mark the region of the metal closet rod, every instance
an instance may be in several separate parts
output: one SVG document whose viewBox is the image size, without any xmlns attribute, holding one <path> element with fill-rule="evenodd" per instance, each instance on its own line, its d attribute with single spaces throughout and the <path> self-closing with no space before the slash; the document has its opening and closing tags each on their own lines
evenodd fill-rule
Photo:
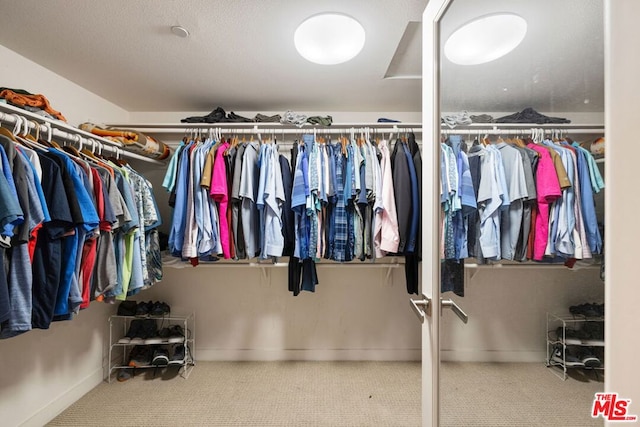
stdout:
<svg viewBox="0 0 640 427">
<path fill-rule="evenodd" d="M 165 165 L 165 163 L 157 160 L 148 158 L 122 149 L 123 144 L 108 140 L 85 131 L 73 127 L 64 123 L 59 123 L 50 119 L 17 108 L 6 104 L 0 104 L 0 116 L 0 124 L 5 123 L 14 124 L 21 122 L 27 126 L 32 130 L 36 130 L 44 135 L 48 135 L 72 143 L 80 148 L 85 147 L 93 151 L 98 150 L 98 152 L 107 151 L 115 154 L 118 158 L 122 156 L 142 161 L 159 165 Z"/>
<path fill-rule="evenodd" d="M 482 134 L 516 135 L 520 135 L 524 133 L 529 133 L 533 130 L 542 130 L 546 133 L 551 132 L 558 132 L 564 134 L 604 134 L 605 130 L 601 125 L 594 125 L 584 124 L 571 126 L 567 125 L 557 126 L 559 125 L 530 125 L 522 124 L 518 125 L 510 124 L 503 124 L 505 125 L 484 126 L 447 129 L 441 129 L 439 133 L 446 134 L 473 135 Z"/>
<path fill-rule="evenodd" d="M 122 124 L 114 125 L 109 123 L 109 127 L 139 130 L 151 134 L 186 134 L 196 132 L 204 133 L 208 132 L 233 133 L 242 135 L 259 134 L 291 135 L 312 134 L 324 135 L 331 134 L 344 134 L 348 132 L 390 132 L 394 133 L 407 132 L 422 133 L 422 125 L 418 123 L 401 123 L 393 124 L 387 123 L 333 124 L 329 126 L 309 126 L 297 127 L 293 125 L 283 125 L 275 123 L 264 123 L 260 124 L 250 123 L 220 123 L 202 124 L 198 123 L 181 126 L 161 124 Z"/>
</svg>

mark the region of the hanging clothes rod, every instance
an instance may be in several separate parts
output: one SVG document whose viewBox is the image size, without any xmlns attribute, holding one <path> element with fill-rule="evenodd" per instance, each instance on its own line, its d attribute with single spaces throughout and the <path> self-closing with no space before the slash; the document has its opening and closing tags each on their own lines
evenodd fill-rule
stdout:
<svg viewBox="0 0 640 427">
<path fill-rule="evenodd" d="M 5 123 L 15 125 L 19 121 L 26 124 L 30 130 L 35 130 L 44 135 L 49 134 L 57 139 L 71 143 L 81 148 L 84 147 L 91 150 L 106 151 L 113 153 L 117 157 L 121 156 L 143 161 L 149 163 L 160 165 L 165 165 L 165 163 L 160 161 L 129 152 L 123 149 L 123 144 L 103 138 L 73 127 L 65 123 L 52 120 L 7 104 L 0 103 L 0 125 Z"/>
<path fill-rule="evenodd" d="M 554 127 L 542 127 L 534 125 L 530 126 L 527 126 L 504 128 L 498 126 L 478 128 L 450 129 L 441 129 L 441 134 L 470 135 L 488 134 L 511 135 L 518 135 L 530 133 L 532 129 L 542 129 L 546 132 L 552 132 L 556 131 L 565 134 L 604 134 L 606 130 L 602 127 L 596 127 L 590 128 L 583 125 L 576 128 L 564 127 L 560 128 Z"/>
</svg>

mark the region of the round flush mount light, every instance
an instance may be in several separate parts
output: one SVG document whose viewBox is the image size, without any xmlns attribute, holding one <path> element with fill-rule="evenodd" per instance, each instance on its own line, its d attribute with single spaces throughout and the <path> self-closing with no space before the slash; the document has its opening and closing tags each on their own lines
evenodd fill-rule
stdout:
<svg viewBox="0 0 640 427">
<path fill-rule="evenodd" d="M 181 26 L 172 26 L 171 28 L 171 32 L 175 35 L 182 38 L 186 38 L 190 35 L 189 31 L 185 28 Z"/>
<path fill-rule="evenodd" d="M 294 34 L 294 44 L 300 55 L 311 62 L 324 65 L 331 65 L 343 63 L 355 57 L 363 49 L 365 41 L 365 30 L 357 20 L 347 15 L 336 13 L 324 13 L 309 17 L 299 25 Z"/>
<path fill-rule="evenodd" d="M 453 63 L 461 65 L 474 65 L 481 64 L 495 60 L 507 54 L 516 48 L 523 40 L 527 31 L 527 23 L 525 19 L 518 15 L 510 13 L 499 13 L 479 17 L 465 24 L 454 32 L 447 40 L 444 47 L 445 56 Z"/>
</svg>

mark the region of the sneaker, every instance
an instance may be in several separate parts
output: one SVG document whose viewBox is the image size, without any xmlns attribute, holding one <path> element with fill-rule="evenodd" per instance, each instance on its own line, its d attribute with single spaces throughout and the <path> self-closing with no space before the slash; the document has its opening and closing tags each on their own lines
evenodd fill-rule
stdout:
<svg viewBox="0 0 640 427">
<path fill-rule="evenodd" d="M 576 315 L 581 315 L 587 317 L 600 317 L 604 316 L 604 304 L 591 303 L 587 303 L 574 306 L 570 306 L 569 309 L 570 313 Z"/>
<path fill-rule="evenodd" d="M 154 350 L 153 357 L 151 364 L 155 366 L 167 366 L 169 363 L 169 354 L 167 349 L 163 347 L 159 347 Z"/>
<path fill-rule="evenodd" d="M 158 328 L 157 323 L 155 319 L 145 319 L 143 320 L 142 321 L 142 335 L 141 333 L 142 338 L 146 340 L 147 339 L 158 335 Z"/>
<path fill-rule="evenodd" d="M 147 345 L 155 345 L 162 344 L 166 341 L 158 334 L 144 340 L 144 344 Z"/>
<path fill-rule="evenodd" d="M 135 316 L 136 312 L 137 304 L 135 301 L 129 301 L 131 300 L 127 301 L 122 301 L 119 305 L 117 311 L 117 315 L 120 316 Z"/>
<path fill-rule="evenodd" d="M 151 344 L 146 341 L 153 338 L 151 337 L 156 337 L 158 334 L 157 324 L 155 319 L 138 319 L 141 325 L 137 334 L 134 338 L 131 339 L 130 344 L 138 345 L 147 344 Z"/>
<path fill-rule="evenodd" d="M 136 346 L 131 350 L 130 357 L 129 366 L 136 367 L 149 366 L 152 361 L 152 357 L 151 348 L 147 346 Z"/>
<path fill-rule="evenodd" d="M 167 363 L 170 365 L 182 365 L 186 362 L 186 357 L 185 346 L 181 344 L 174 347 L 173 353 L 169 362 Z"/>
<path fill-rule="evenodd" d="M 588 347 L 582 347 L 579 352 L 579 357 L 585 368 L 597 368 L 602 365 L 601 360 L 594 354 L 592 352 Z"/>
<path fill-rule="evenodd" d="M 170 335 L 168 338 L 168 343 L 180 343 L 184 342 L 185 337 L 183 328 L 179 325 L 172 325 L 169 329 Z"/>
<path fill-rule="evenodd" d="M 170 306 L 164 302 L 160 302 L 158 301 L 153 304 L 148 315 L 156 317 L 161 317 L 166 316 L 170 314 Z"/>
<path fill-rule="evenodd" d="M 582 330 L 588 337 L 587 339 L 594 340 L 604 340 L 604 322 L 598 321 L 585 321 Z"/>
<path fill-rule="evenodd" d="M 588 338 L 581 330 L 577 330 L 570 328 L 564 328 L 561 326 L 556 329 L 556 333 L 557 339 L 561 341 L 564 335 L 564 343 L 570 345 L 579 345 L 582 343 L 582 339 L 586 339 Z"/>
<path fill-rule="evenodd" d="M 154 304 L 151 301 L 147 302 L 140 302 L 137 304 L 135 316 L 138 317 L 148 317 L 151 309 L 152 309 L 153 305 Z"/>
<path fill-rule="evenodd" d="M 132 378 L 132 370 L 127 368 L 120 368 L 117 374 L 117 381 L 119 382 L 123 382 L 128 380 Z"/>
<path fill-rule="evenodd" d="M 142 330 L 142 323 L 143 321 L 139 319 L 136 319 L 131 321 L 127 334 L 123 337 L 118 340 L 118 344 L 142 344 L 142 342 L 132 342 L 137 337 L 139 337 Z"/>
<path fill-rule="evenodd" d="M 552 360 L 557 363 L 571 368 L 584 368 L 585 366 L 584 362 L 581 359 L 574 355 L 572 353 L 568 347 L 565 347 L 565 353 L 563 359 L 563 350 L 562 346 L 556 346 L 552 356 Z"/>
<path fill-rule="evenodd" d="M 149 344 L 150 345 L 168 343 L 169 338 L 171 334 L 170 329 L 166 327 L 160 330 L 156 335 L 145 340 L 145 344 Z"/>
</svg>

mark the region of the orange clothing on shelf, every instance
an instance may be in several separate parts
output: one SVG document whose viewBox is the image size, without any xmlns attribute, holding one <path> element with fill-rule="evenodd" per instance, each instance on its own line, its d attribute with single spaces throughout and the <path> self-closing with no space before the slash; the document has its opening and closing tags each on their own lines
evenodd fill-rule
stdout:
<svg viewBox="0 0 640 427">
<path fill-rule="evenodd" d="M 53 109 L 45 96 L 40 94 L 28 95 L 17 93 L 9 89 L 5 89 L 0 92 L 0 98 L 4 98 L 9 102 L 20 107 L 28 106 L 38 108 L 42 108 L 44 111 L 58 119 L 66 122 L 66 118 L 59 112 Z"/>
</svg>

